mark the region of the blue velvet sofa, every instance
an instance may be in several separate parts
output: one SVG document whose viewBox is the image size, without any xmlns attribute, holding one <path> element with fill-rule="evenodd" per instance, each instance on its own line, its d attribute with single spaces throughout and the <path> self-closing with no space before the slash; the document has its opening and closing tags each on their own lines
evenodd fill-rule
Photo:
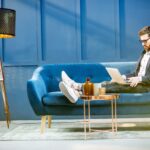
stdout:
<svg viewBox="0 0 150 150">
<path fill-rule="evenodd" d="M 85 82 L 86 77 L 90 77 L 92 82 L 97 83 L 104 81 L 112 80 L 106 70 L 106 67 L 115 67 L 119 69 L 122 74 L 127 74 L 133 72 L 134 68 L 135 68 L 136 62 L 109 62 L 107 63 L 82 64 L 54 64 L 44 65 L 39 67 L 35 70 L 31 79 L 27 83 L 27 91 L 29 100 L 32 107 L 36 115 L 42 116 L 44 120 L 47 119 L 43 117 L 43 116 L 56 115 L 83 115 L 83 101 L 80 99 L 74 104 L 69 101 L 59 90 L 59 83 L 61 80 L 61 71 L 63 70 L 74 80 L 81 83 Z M 132 94 L 120 93 L 120 97 L 117 101 L 117 115 L 145 115 L 150 114 L 150 93 L 136 93 Z M 110 102 L 106 101 L 93 101 L 91 104 L 91 115 L 107 115 L 111 112 L 107 110 L 110 109 Z M 50 117 L 49 120 L 50 122 Z"/>
</svg>

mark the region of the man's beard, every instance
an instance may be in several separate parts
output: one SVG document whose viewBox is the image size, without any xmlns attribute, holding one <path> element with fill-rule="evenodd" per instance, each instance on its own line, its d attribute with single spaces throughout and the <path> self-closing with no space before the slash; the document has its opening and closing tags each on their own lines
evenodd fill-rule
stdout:
<svg viewBox="0 0 150 150">
<path fill-rule="evenodd" d="M 150 51 L 150 47 L 144 46 L 144 48 L 146 52 Z"/>
</svg>

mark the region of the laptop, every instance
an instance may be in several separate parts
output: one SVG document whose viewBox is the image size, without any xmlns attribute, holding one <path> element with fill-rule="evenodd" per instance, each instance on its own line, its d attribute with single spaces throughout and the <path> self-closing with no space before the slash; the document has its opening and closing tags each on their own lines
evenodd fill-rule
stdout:
<svg viewBox="0 0 150 150">
<path fill-rule="evenodd" d="M 123 79 L 121 74 L 119 70 L 116 68 L 112 68 L 106 67 L 106 69 L 112 79 L 111 82 L 116 82 L 120 84 L 130 84 L 128 81 Z"/>
</svg>

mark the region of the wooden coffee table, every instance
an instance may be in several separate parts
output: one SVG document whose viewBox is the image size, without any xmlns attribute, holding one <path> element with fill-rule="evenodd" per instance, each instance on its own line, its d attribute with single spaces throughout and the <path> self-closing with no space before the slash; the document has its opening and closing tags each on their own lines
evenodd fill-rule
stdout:
<svg viewBox="0 0 150 150">
<path fill-rule="evenodd" d="M 100 101 L 98 100 L 110 101 L 111 103 L 111 109 L 112 123 L 112 127 L 111 131 L 113 132 L 117 132 L 117 114 L 116 110 L 117 108 L 116 101 L 119 97 L 119 94 L 104 94 L 106 95 L 93 96 L 89 96 L 83 95 L 82 94 L 80 98 L 84 101 L 83 105 L 84 119 L 84 126 L 85 140 L 86 138 L 86 126 L 88 125 L 89 132 L 94 131 L 103 131 L 101 130 L 95 130 L 91 128 L 91 123 L 90 108 L 90 102 L 93 101 Z M 88 104 L 88 113 L 86 116 L 86 101 Z"/>
</svg>

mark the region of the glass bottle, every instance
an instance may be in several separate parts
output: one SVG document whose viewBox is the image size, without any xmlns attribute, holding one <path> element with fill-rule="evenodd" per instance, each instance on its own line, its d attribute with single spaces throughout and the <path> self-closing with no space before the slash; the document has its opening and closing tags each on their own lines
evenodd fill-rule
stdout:
<svg viewBox="0 0 150 150">
<path fill-rule="evenodd" d="M 90 80 L 90 78 L 86 78 L 86 81 L 83 85 L 83 89 L 84 95 L 90 96 L 88 95 L 94 95 L 94 85 Z"/>
</svg>

